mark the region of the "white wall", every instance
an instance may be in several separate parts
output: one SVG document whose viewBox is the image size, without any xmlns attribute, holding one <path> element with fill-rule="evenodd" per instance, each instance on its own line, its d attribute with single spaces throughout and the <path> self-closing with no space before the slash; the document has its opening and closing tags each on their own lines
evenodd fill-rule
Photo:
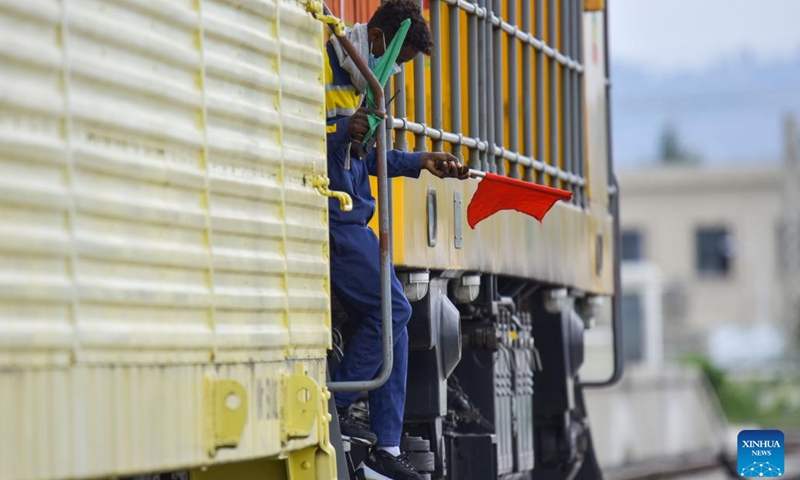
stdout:
<svg viewBox="0 0 800 480">
<path fill-rule="evenodd" d="M 781 165 L 760 165 L 756 167 L 705 168 L 701 167 L 661 167 L 620 174 L 621 192 L 621 220 L 623 229 L 634 227 L 643 233 L 643 252 L 645 259 L 654 262 L 662 271 L 665 290 L 679 283 L 687 293 L 684 319 L 665 318 L 665 331 L 700 339 L 717 325 L 747 325 L 756 322 L 781 321 L 783 307 L 779 285 L 776 230 L 781 210 Z M 730 274 L 725 278 L 701 278 L 695 270 L 695 231 L 698 226 L 725 226 L 735 239 L 737 251 Z"/>
<path fill-rule="evenodd" d="M 670 368 L 655 369 L 630 367 L 619 384 L 607 389 L 585 389 L 587 407 L 597 456 L 603 469 L 612 469 L 660 459 L 708 453 L 710 457 L 724 448 L 726 425 L 713 392 L 699 372 Z"/>
</svg>

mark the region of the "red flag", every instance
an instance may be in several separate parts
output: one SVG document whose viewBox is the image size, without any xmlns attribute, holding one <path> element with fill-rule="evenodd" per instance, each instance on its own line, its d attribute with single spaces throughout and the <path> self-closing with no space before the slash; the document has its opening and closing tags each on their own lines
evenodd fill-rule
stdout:
<svg viewBox="0 0 800 480">
<path fill-rule="evenodd" d="M 504 210 L 513 210 L 530 215 L 541 222 L 546 214 L 558 200 L 569 201 L 572 197 L 572 192 L 510 178 L 490 173 L 486 173 L 484 178 L 479 182 L 479 186 L 468 207 L 467 216 L 468 222 L 472 230 L 481 221 L 499 211 Z"/>
</svg>

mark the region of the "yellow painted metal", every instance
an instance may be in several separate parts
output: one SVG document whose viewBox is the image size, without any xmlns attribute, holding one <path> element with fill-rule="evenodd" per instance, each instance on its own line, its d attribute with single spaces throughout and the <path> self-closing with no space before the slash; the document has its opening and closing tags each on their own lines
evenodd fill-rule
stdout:
<svg viewBox="0 0 800 480">
<path fill-rule="evenodd" d="M 303 450 L 292 452 L 287 460 L 288 474 L 288 480 L 317 480 L 316 461 L 317 448 L 309 448 Z"/>
<path fill-rule="evenodd" d="M 324 464 L 320 462 L 320 454 L 317 448 L 311 447 L 289 453 L 286 459 L 262 459 L 211 466 L 207 468 L 190 470 L 191 480 L 324 480 L 336 480 L 337 477 L 335 471 L 324 470 Z"/>
<path fill-rule="evenodd" d="M 585 140 L 588 205 L 585 209 L 562 203 L 557 204 L 542 224 L 518 213 L 502 212 L 483 222 L 473 231 L 466 224 L 466 208 L 476 188 L 475 181 L 440 180 L 423 172 L 419 180 L 393 179 L 393 243 L 395 264 L 402 267 L 477 271 L 515 276 L 572 286 L 588 292 L 607 294 L 613 292 L 612 263 L 612 221 L 608 213 L 606 136 L 602 34 L 598 36 L 598 28 L 602 28 L 602 12 L 583 14 L 584 62 Z M 543 77 L 545 125 L 534 125 L 545 130 L 545 160 L 550 159 L 550 130 L 557 127 L 559 143 L 563 145 L 564 133 L 559 125 L 550 125 L 549 95 L 557 95 L 558 118 L 561 118 L 561 85 L 550 85 L 550 60 L 545 56 Z M 428 247 L 426 194 L 431 186 L 437 193 L 438 239 L 435 247 Z M 444 128 L 451 131 L 449 50 L 442 48 Z M 408 119 L 415 119 L 413 66 L 410 62 L 405 68 L 406 110 Z M 467 79 L 467 14 L 460 11 L 461 80 Z M 560 46 L 560 20 L 553 32 L 548 31 L 548 2 L 544 2 L 544 36 L 549 45 Z M 454 197 L 457 193 L 461 199 L 462 249 L 455 249 L 456 217 Z M 462 87 L 462 133 L 469 132 L 467 90 L 465 83 Z M 446 10 L 455 6 L 443 5 L 442 38 L 447 45 L 449 32 Z M 405 135 L 411 149 L 414 145 L 414 135 L 397 131 L 395 135 Z M 430 92 L 429 60 L 426 58 L 426 92 Z M 508 109 L 504 108 L 506 140 L 508 133 Z M 559 148 L 558 164 L 563 166 L 563 148 Z M 508 101 L 507 79 L 503 83 L 506 105 Z M 427 104 L 426 118 L 431 119 L 430 103 Z M 559 65 L 557 75 L 561 78 L 563 68 Z M 595 268 L 599 262 L 605 267 L 599 271 Z M 378 228 L 374 218 L 370 226 Z M 602 259 L 598 262 L 598 244 Z M 533 89 L 523 94 L 535 95 Z M 425 146 L 433 148 L 429 139 Z M 535 23 L 532 10 L 531 26 Z M 462 149 L 466 159 L 468 149 Z M 508 40 L 504 38 L 504 49 Z"/>
<path fill-rule="evenodd" d="M 330 179 L 324 175 L 313 175 L 311 178 L 311 183 L 318 193 L 326 197 L 335 198 L 339 200 L 341 210 L 347 212 L 351 211 L 353 207 L 352 199 L 350 195 L 345 192 L 337 191 L 333 191 L 328 188 L 330 184 Z"/>
<path fill-rule="evenodd" d="M 247 461 L 226 464 L 216 465 L 201 469 L 195 469 L 190 471 L 190 480 L 280 480 L 288 478 L 286 461 L 282 459 L 259 459 Z"/>
<path fill-rule="evenodd" d="M 329 425 L 332 417 L 328 411 L 328 400 L 332 397 L 326 387 L 322 388 L 310 377 L 304 363 L 297 363 L 295 374 L 284 377 L 284 420 L 283 441 L 286 442 L 294 438 L 305 438 L 317 431 L 320 438 L 317 445 L 290 453 L 287 459 L 288 480 L 336 479 L 335 450 L 330 442 Z"/>
<path fill-rule="evenodd" d="M 212 480 L 236 478 L 240 479 L 333 480 L 337 479 L 335 452 L 330 440 L 328 426 L 332 418 L 327 409 L 327 403 L 331 396 L 327 388 L 322 388 L 310 377 L 303 363 L 297 363 L 295 374 L 284 376 L 283 387 L 285 429 L 282 440 L 285 444 L 293 438 L 307 437 L 315 432 L 319 432 L 318 444 L 290 451 L 285 456 L 285 460 L 262 460 L 239 462 L 202 469 L 196 469 L 191 472 L 192 480 Z"/>
<path fill-rule="evenodd" d="M 318 0 L 308 0 L 306 3 L 306 10 L 310 13 L 318 20 L 333 27 L 335 35 L 341 37 L 345 35 L 345 23 L 337 17 L 330 15 L 324 15 L 323 2 Z"/>
<path fill-rule="evenodd" d="M 247 421 L 247 393 L 245 389 L 239 382 L 232 380 L 215 378 L 208 374 L 205 381 L 206 401 L 205 407 L 209 450 L 209 455 L 214 456 L 218 448 L 229 447 L 235 447 L 239 444 L 244 427 Z"/>
<path fill-rule="evenodd" d="M 332 416 L 328 409 L 329 402 L 332 397 L 331 392 L 325 387 L 323 387 L 320 399 L 321 403 L 321 414 L 317 418 L 319 425 L 318 429 L 319 433 L 319 437 L 318 448 L 315 454 L 315 461 L 317 473 L 317 479 L 333 479 L 337 478 L 337 465 L 335 457 L 335 451 L 331 442 L 329 425 L 332 420 Z M 345 472 L 341 472 L 341 476 L 347 475 Z"/>
<path fill-rule="evenodd" d="M 600 11 L 604 10 L 605 6 L 605 0 L 584 0 L 584 11 Z"/>
<path fill-rule="evenodd" d="M 0 479 L 37 480 L 116 477 L 269 458 L 284 460 L 294 452 L 316 449 L 315 457 L 332 459 L 327 423 L 325 373 L 330 334 L 327 204 L 306 177 L 326 172 L 323 67 L 323 25 L 308 14 L 303 3 L 293 0 L 176 0 L 156 2 L 82 0 L 0 1 L 0 304 Z M 315 419 L 306 436 L 283 439 L 286 416 L 298 400 L 283 395 L 282 380 L 295 375 L 300 362 L 315 388 Z M 239 407 L 230 411 L 230 392 L 240 399 Z M 336 478 L 329 467 L 320 469 L 322 479 Z"/>
<path fill-rule="evenodd" d="M 287 442 L 289 438 L 304 438 L 309 436 L 312 432 L 317 416 L 321 414 L 320 403 L 320 389 L 313 379 L 307 376 L 307 372 L 303 363 L 297 365 L 298 370 L 296 374 L 284 376 L 283 383 L 285 404 L 284 408 L 283 441 Z"/>
</svg>

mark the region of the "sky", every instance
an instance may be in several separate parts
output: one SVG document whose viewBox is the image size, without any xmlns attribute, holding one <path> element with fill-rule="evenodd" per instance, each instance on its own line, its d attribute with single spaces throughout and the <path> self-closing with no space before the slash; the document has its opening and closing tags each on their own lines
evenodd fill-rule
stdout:
<svg viewBox="0 0 800 480">
<path fill-rule="evenodd" d="M 778 61 L 800 53 L 800 0 L 608 0 L 611 26 L 611 52 L 616 59 L 639 66 L 651 73 L 671 73 L 683 71 L 700 71 L 709 63 L 721 58 L 735 56 L 746 50 L 762 62 Z"/>
<path fill-rule="evenodd" d="M 657 162 L 659 141 L 667 125 L 675 129 L 683 146 L 703 163 L 772 162 L 781 160 L 784 151 L 783 120 L 790 112 L 800 119 L 800 0 L 607 0 L 609 5 L 612 70 L 612 100 L 614 156 L 618 166 Z"/>
</svg>

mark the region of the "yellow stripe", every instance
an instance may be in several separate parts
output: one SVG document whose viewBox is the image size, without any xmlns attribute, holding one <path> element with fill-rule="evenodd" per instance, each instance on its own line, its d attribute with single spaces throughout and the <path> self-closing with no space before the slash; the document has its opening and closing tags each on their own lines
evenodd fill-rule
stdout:
<svg viewBox="0 0 800 480">
<path fill-rule="evenodd" d="M 333 74 L 328 53 L 327 48 L 324 49 L 325 55 L 324 70 L 325 84 L 333 83 Z"/>
<path fill-rule="evenodd" d="M 343 109 L 358 109 L 360 102 L 360 97 L 353 91 L 339 91 L 334 90 L 325 92 L 326 110 Z"/>
<path fill-rule="evenodd" d="M 338 124 L 334 123 L 330 125 L 327 125 L 326 128 L 326 133 L 336 133 Z"/>
<path fill-rule="evenodd" d="M 393 197 L 392 202 L 393 208 L 392 212 L 393 224 L 392 228 L 393 262 L 396 264 L 403 264 L 407 250 L 406 243 L 406 224 L 405 215 L 407 208 L 404 198 L 405 184 L 407 180 L 403 177 L 398 177 L 390 179 Z M 376 201 L 376 212 L 368 224 L 368 226 L 379 236 L 379 227 L 377 210 L 380 207 Z M 369 178 L 372 192 L 374 196 L 377 196 L 377 177 L 371 175 Z M 408 243 L 413 245 L 413 240 Z M 424 201 L 419 205 L 425 205 Z"/>
<path fill-rule="evenodd" d="M 326 90 L 325 96 L 326 104 L 326 110 L 330 111 L 340 109 L 350 109 L 354 110 L 359 108 L 360 102 L 360 97 L 354 89 L 344 90 Z M 325 49 L 325 85 L 333 84 L 333 74 L 328 55 L 327 49 Z"/>
</svg>

